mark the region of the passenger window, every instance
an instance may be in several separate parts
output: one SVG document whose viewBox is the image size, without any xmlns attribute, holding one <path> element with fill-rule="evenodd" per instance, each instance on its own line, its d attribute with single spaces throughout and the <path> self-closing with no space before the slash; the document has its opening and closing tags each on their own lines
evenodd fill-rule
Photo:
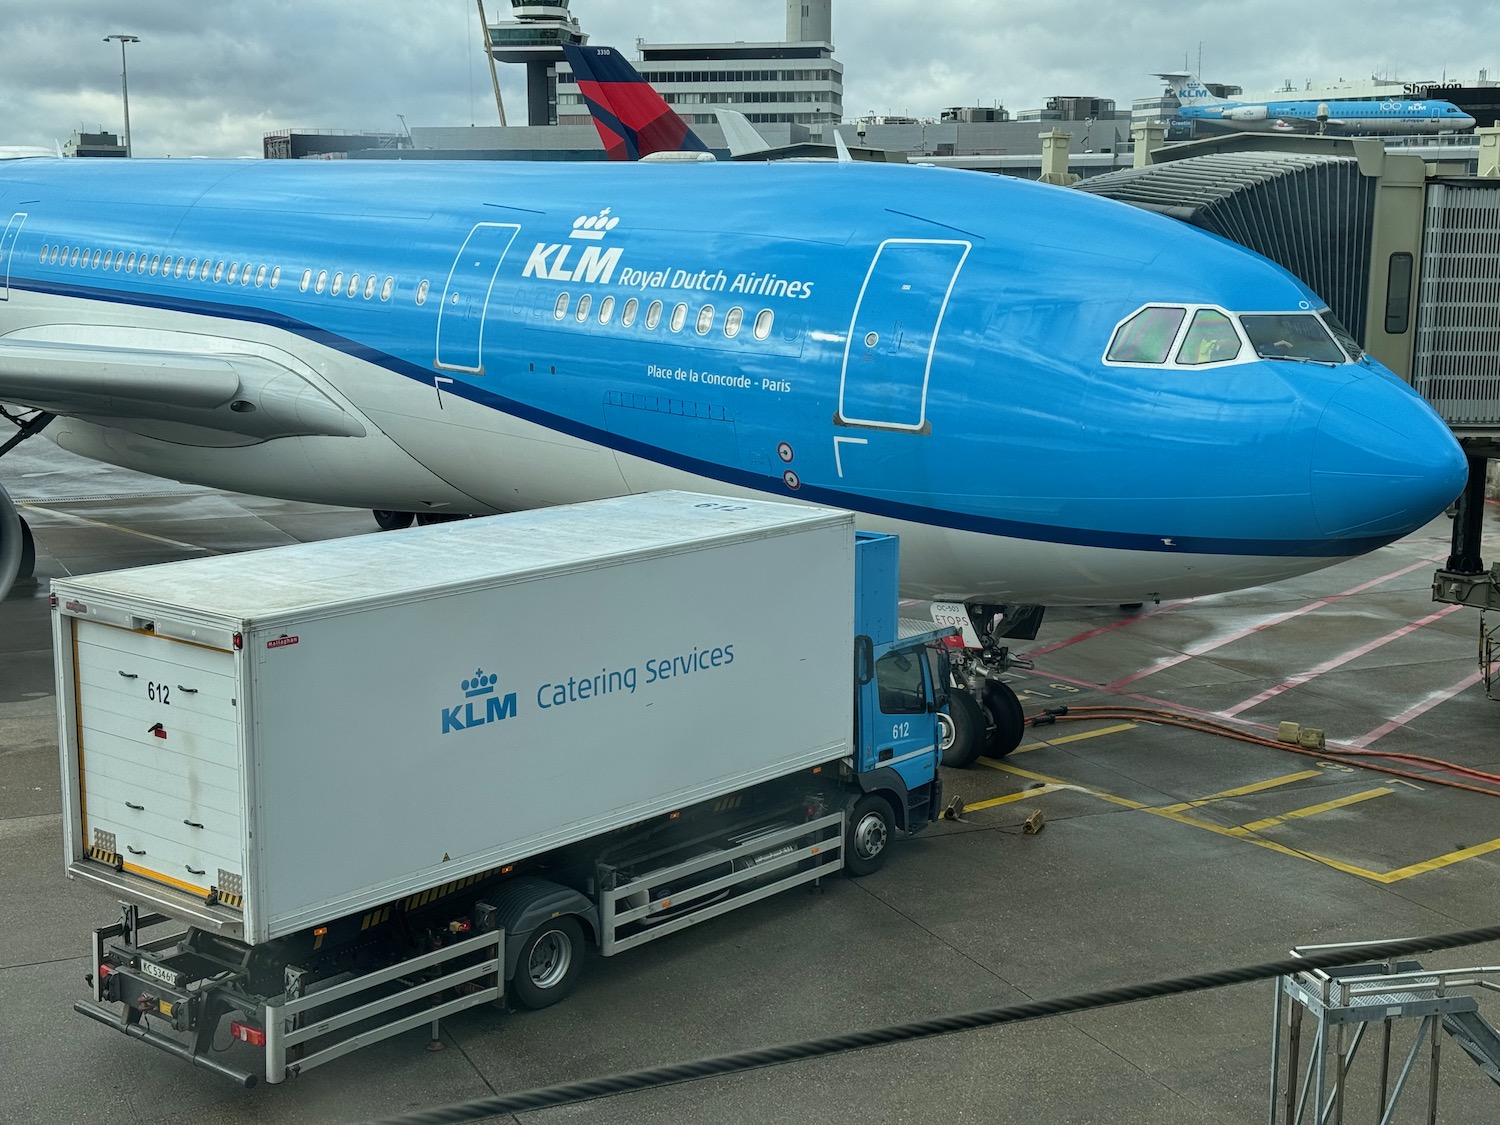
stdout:
<svg viewBox="0 0 1500 1125">
<path fill-rule="evenodd" d="M 670 329 L 673 333 L 680 332 L 685 324 L 688 312 L 688 306 L 684 303 L 679 303 L 675 305 L 670 318 Z"/>
<path fill-rule="evenodd" d="M 187 268 L 186 277 L 190 280 L 195 280 L 197 276 L 198 260 L 194 258 L 190 260 Z"/>
<path fill-rule="evenodd" d="M 360 286 L 361 276 L 358 272 L 351 274 L 347 291 L 348 295 L 351 299 L 357 296 Z"/>
<path fill-rule="evenodd" d="M 221 282 L 224 278 L 225 264 L 222 260 L 216 263 L 215 269 L 212 278 L 215 283 Z"/>
<path fill-rule="evenodd" d="M 566 316 L 570 302 L 570 296 L 566 291 L 557 296 L 554 306 L 554 319 L 560 321 Z"/>
<path fill-rule="evenodd" d="M 45 264 L 49 250 L 49 246 L 43 243 L 39 257 L 39 264 Z"/>
<path fill-rule="evenodd" d="M 754 323 L 753 332 L 756 339 L 761 340 L 767 339 L 773 326 L 774 316 L 772 310 L 767 309 L 759 312 Z"/>
<path fill-rule="evenodd" d="M 723 328 L 724 334 L 727 338 L 733 338 L 737 336 L 741 328 L 744 314 L 743 309 L 739 307 L 733 307 L 727 313 Z"/>
<path fill-rule="evenodd" d="M 602 325 L 608 325 L 612 319 L 615 300 L 614 296 L 605 296 L 600 303 L 599 316 L 599 323 Z"/>
<path fill-rule="evenodd" d="M 279 266 L 273 269 L 270 278 L 270 287 L 274 289 L 278 288 L 282 272 L 282 268 Z"/>
<path fill-rule="evenodd" d="M 318 272 L 314 285 L 314 293 L 321 295 L 324 291 L 327 285 L 328 271 L 325 269 Z"/>
<path fill-rule="evenodd" d="M 300 280 L 299 290 L 305 293 L 308 289 L 311 283 L 312 277 L 312 271 L 309 269 L 305 269 Z"/>
<path fill-rule="evenodd" d="M 660 322 L 663 309 L 663 305 L 661 301 L 657 300 L 652 302 L 648 308 L 645 319 L 645 328 L 654 330 Z"/>
<path fill-rule="evenodd" d="M 1186 314 L 1185 308 L 1149 307 L 1140 311 L 1119 326 L 1106 357 L 1113 362 L 1159 364 L 1166 362 L 1171 345 Z"/>
<path fill-rule="evenodd" d="M 923 713 L 927 711 L 923 672 L 923 661 L 918 654 L 910 652 L 893 652 L 885 655 L 876 663 L 876 676 L 880 711 L 889 714 L 904 714 Z"/>
<path fill-rule="evenodd" d="M 256 270 L 255 284 L 258 289 L 263 286 L 268 272 L 267 267 L 262 265 Z"/>
<path fill-rule="evenodd" d="M 425 304 L 429 292 L 430 284 L 426 278 L 419 282 L 416 292 L 415 302 L 420 306 Z"/>
<path fill-rule="evenodd" d="M 73 248 L 69 265 L 76 268 L 78 264 L 81 252 L 79 248 Z"/>
<path fill-rule="evenodd" d="M 173 273 L 174 278 L 181 278 L 184 274 L 188 260 L 182 257 L 178 257 L 175 262 Z"/>
<path fill-rule="evenodd" d="M 696 331 L 700 336 L 707 335 L 712 329 L 715 317 L 715 311 L 713 306 L 707 305 L 700 310 L 696 323 Z"/>
<path fill-rule="evenodd" d="M 1234 359 L 1241 349 L 1241 342 L 1229 318 L 1223 313 L 1210 309 L 1199 309 L 1194 315 L 1177 355 L 1177 363 L 1187 365 L 1197 365 L 1223 362 Z"/>
<path fill-rule="evenodd" d="M 581 295 L 578 301 L 575 315 L 578 322 L 581 323 L 587 320 L 592 306 L 592 294 L 585 293 Z"/>
<path fill-rule="evenodd" d="M 373 298 L 376 290 L 377 282 L 376 275 L 372 274 L 367 277 L 365 288 L 363 294 L 363 298 L 368 301 Z"/>
<path fill-rule="evenodd" d="M 50 255 L 49 264 L 56 264 L 58 261 L 60 252 L 58 246 L 53 246 Z"/>
<path fill-rule="evenodd" d="M 146 274 L 148 267 L 148 258 L 143 252 L 139 258 L 137 264 L 137 272 L 140 274 Z"/>
<path fill-rule="evenodd" d="M 150 275 L 155 276 L 157 275 L 160 263 L 160 255 L 156 255 L 152 257 L 149 268 Z"/>
<path fill-rule="evenodd" d="M 105 253 L 103 263 L 103 268 L 106 272 L 112 268 L 114 255 L 113 251 L 109 251 Z"/>
<path fill-rule="evenodd" d="M 135 252 L 131 252 L 127 260 L 126 268 L 126 272 L 131 272 L 135 271 L 137 256 Z"/>
<path fill-rule="evenodd" d="M 330 289 L 331 296 L 337 296 L 341 295 L 343 283 L 343 276 L 342 271 L 335 271 Z"/>
<path fill-rule="evenodd" d="M 638 300 L 634 298 L 629 298 L 623 307 L 621 321 L 623 327 L 631 327 L 636 320 L 639 304 Z"/>
<path fill-rule="evenodd" d="M 95 269 L 99 268 L 102 258 L 102 251 L 95 249 L 93 253 L 90 265 L 90 268 Z"/>
<path fill-rule="evenodd" d="M 380 295 L 380 299 L 384 302 L 389 300 L 393 293 L 395 281 L 393 277 L 387 276 L 382 284 Z"/>
</svg>

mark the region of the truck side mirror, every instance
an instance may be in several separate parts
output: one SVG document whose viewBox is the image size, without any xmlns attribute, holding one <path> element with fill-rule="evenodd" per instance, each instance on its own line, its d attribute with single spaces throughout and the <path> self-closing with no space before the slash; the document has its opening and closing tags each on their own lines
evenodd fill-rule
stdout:
<svg viewBox="0 0 1500 1125">
<path fill-rule="evenodd" d="M 856 681 L 859 686 L 864 686 L 872 680 L 874 675 L 874 647 L 872 639 L 866 635 L 858 635 L 855 639 L 855 669 Z"/>
</svg>

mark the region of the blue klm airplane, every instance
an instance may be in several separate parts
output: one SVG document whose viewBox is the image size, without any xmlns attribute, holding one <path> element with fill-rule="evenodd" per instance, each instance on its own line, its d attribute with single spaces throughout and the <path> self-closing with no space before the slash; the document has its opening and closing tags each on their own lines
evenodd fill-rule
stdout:
<svg viewBox="0 0 1500 1125">
<path fill-rule="evenodd" d="M 1464 131 L 1473 128 L 1477 121 L 1451 102 L 1433 99 L 1335 100 L 1318 99 L 1249 101 L 1223 99 L 1212 94 L 1195 76 L 1181 71 L 1158 74 L 1181 104 L 1180 119 L 1208 121 L 1234 130 L 1342 134 L 1425 134 Z"/>
<path fill-rule="evenodd" d="M 1315 295 L 1274 263 L 1182 224 L 1083 193 L 1001 177 L 913 166 L 827 162 L 611 164 L 17 160 L 0 164 L 0 399 L 41 413 L 12 416 L 74 453 L 170 478 L 261 495 L 375 509 L 381 522 L 512 510 L 673 486 L 852 508 L 863 526 L 901 534 L 905 593 L 967 604 L 979 619 L 1000 604 L 1138 602 L 1247 587 L 1316 569 L 1387 544 L 1437 515 L 1465 484 L 1465 458 L 1445 425 L 1407 385 L 1361 352 Z M 22 525 L 5 499 L 11 575 Z"/>
</svg>

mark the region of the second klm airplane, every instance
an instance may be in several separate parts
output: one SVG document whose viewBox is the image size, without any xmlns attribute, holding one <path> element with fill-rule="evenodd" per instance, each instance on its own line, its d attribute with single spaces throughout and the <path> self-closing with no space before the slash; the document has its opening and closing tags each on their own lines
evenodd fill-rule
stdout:
<svg viewBox="0 0 1500 1125">
<path fill-rule="evenodd" d="M 667 487 L 835 505 L 856 511 L 862 526 L 901 534 L 905 593 L 968 604 L 981 625 L 1000 604 L 1135 602 L 1224 591 L 1297 575 L 1374 549 L 1424 524 L 1461 491 L 1467 465 L 1449 430 L 1418 395 L 1359 349 L 1316 296 L 1276 264 L 1190 227 L 1104 199 L 1012 179 L 921 167 L 826 162 L 643 164 L 23 160 L 0 164 L 0 399 L 42 411 L 32 427 L 71 452 L 170 478 L 261 495 L 377 509 L 387 526 L 409 517 L 491 513 Z M 992 683 L 974 682 L 1002 753 L 1019 740 L 1019 707 Z"/>
</svg>

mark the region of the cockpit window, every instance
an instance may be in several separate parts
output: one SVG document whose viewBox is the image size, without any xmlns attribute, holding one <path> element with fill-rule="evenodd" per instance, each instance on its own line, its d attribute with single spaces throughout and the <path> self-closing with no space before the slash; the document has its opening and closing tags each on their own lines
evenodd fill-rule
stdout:
<svg viewBox="0 0 1500 1125">
<path fill-rule="evenodd" d="M 1186 314 L 1185 309 L 1173 307 L 1147 307 L 1119 325 L 1106 358 L 1113 362 L 1159 364 L 1165 362 L 1176 334 Z"/>
<path fill-rule="evenodd" d="M 1279 314 L 1241 314 L 1240 319 L 1253 348 L 1261 358 L 1297 360 L 1334 364 L 1344 364 L 1349 360 L 1317 315 L 1310 313 L 1283 313 Z"/>
<path fill-rule="evenodd" d="M 1237 357 L 1241 349 L 1242 343 L 1229 317 L 1220 311 L 1212 309 L 1199 309 L 1195 313 L 1177 355 L 1177 364 L 1196 365 L 1229 361 Z"/>
<path fill-rule="evenodd" d="M 1324 309 L 1321 314 L 1323 321 L 1334 337 L 1353 361 L 1357 362 L 1364 358 L 1363 350 L 1338 318 L 1330 310 Z"/>
</svg>

